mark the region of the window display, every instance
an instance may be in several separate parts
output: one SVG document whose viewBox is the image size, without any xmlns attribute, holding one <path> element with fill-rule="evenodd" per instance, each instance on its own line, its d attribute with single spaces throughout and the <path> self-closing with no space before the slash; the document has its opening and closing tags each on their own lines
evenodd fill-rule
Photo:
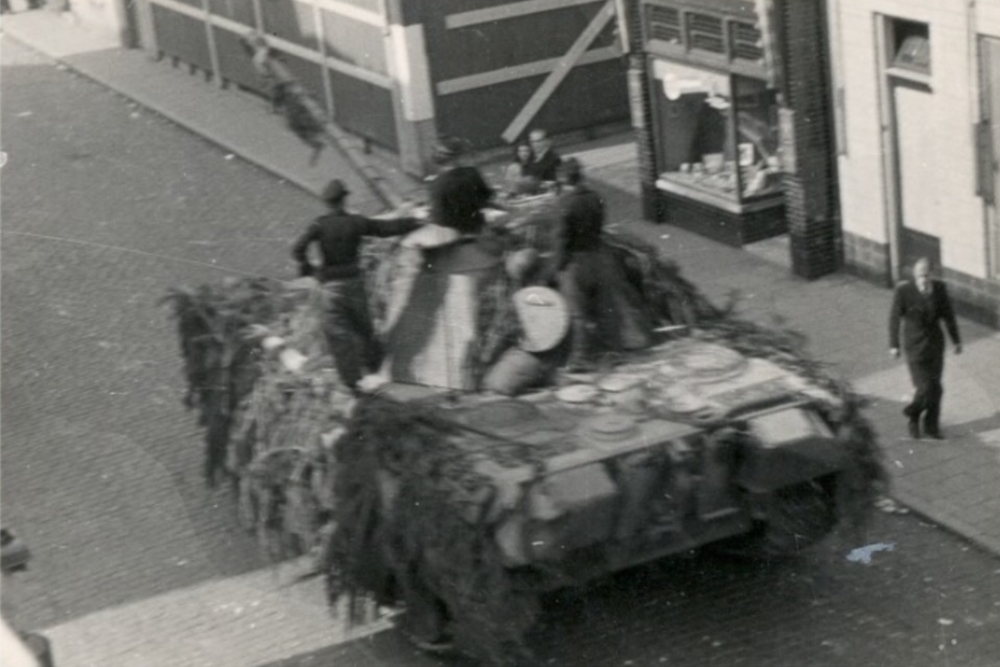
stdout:
<svg viewBox="0 0 1000 667">
<path fill-rule="evenodd" d="M 741 190 L 743 197 L 749 197 L 780 192 L 782 187 L 782 171 L 778 151 L 779 141 L 776 97 L 774 91 L 768 89 L 763 81 L 734 75 L 737 136 Z"/>
<path fill-rule="evenodd" d="M 781 191 L 781 171 L 778 156 L 777 110 L 774 92 L 767 89 L 763 81 L 657 59 L 653 63 L 653 77 L 661 90 L 655 101 L 655 115 L 658 126 L 657 165 L 661 181 L 668 187 L 677 186 L 687 194 L 694 196 L 700 193 L 716 198 L 720 196 L 735 201 Z"/>
</svg>

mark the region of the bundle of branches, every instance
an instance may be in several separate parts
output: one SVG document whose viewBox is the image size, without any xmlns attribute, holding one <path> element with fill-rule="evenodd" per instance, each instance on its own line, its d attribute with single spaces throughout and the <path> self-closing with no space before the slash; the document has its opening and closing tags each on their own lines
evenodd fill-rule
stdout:
<svg viewBox="0 0 1000 667">
<path fill-rule="evenodd" d="M 241 405 L 228 448 L 227 469 L 239 482 L 241 516 L 247 528 L 256 530 L 263 547 L 275 559 L 302 554 L 318 546 L 321 531 L 330 521 L 334 505 L 330 480 L 334 472 L 332 447 L 353 407 L 354 399 L 340 380 L 327 353 L 322 318 L 322 292 L 317 283 L 302 285 L 291 311 L 284 313 L 270 326 L 256 326 L 252 333 L 262 346 L 260 375 L 251 393 Z"/>
<path fill-rule="evenodd" d="M 461 449 L 454 441 L 456 426 L 423 406 L 413 406 L 373 397 L 360 404 L 346 434 L 337 442 L 336 515 L 337 526 L 324 551 L 324 564 L 331 601 L 346 594 L 356 609 L 356 600 L 373 593 L 380 604 L 400 602 L 416 606 L 425 588 L 448 604 L 455 641 L 466 650 L 492 664 L 503 664 L 523 649 L 523 637 L 538 616 L 535 595 L 520 588 L 512 573 L 504 567 L 498 545 L 484 516 L 494 492 L 491 482 L 473 469 L 475 455 Z"/>
<path fill-rule="evenodd" d="M 242 400 L 248 395 L 259 375 L 259 348 L 256 342 L 247 338 L 244 333 L 252 325 L 272 322 L 287 308 L 280 283 L 264 278 L 228 279 L 217 285 L 203 285 L 196 289 L 172 289 L 163 301 L 171 306 L 177 326 L 187 383 L 185 406 L 198 411 L 200 424 L 206 429 L 205 440 L 206 452 L 204 474 L 210 484 L 215 484 L 222 471 L 233 417 Z"/>
<path fill-rule="evenodd" d="M 661 324 L 683 324 L 692 325 L 721 318 L 726 312 L 715 307 L 695 286 L 682 276 L 678 265 L 664 256 L 653 246 L 631 235 L 606 230 L 604 240 L 624 269 L 627 280 L 640 292 L 654 322 Z"/>
</svg>

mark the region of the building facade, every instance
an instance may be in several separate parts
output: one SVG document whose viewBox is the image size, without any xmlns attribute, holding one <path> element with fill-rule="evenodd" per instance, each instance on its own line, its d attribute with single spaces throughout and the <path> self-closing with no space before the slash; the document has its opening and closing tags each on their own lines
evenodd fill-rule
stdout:
<svg viewBox="0 0 1000 667">
<path fill-rule="evenodd" d="M 926 256 L 936 262 L 964 314 L 1000 327 L 1000 219 L 997 202 L 1000 180 L 1000 3 L 971 0 L 831 0 L 828 9 L 836 109 L 836 137 L 845 267 L 887 285 L 906 276 L 906 269 L 917 257 Z"/>
<path fill-rule="evenodd" d="M 737 247 L 788 232 L 793 272 L 811 279 L 837 270 L 840 258 L 839 221 L 827 39 L 825 0 L 634 0 L 625 4 L 630 53 L 629 81 L 633 123 L 639 147 L 646 217 L 671 223 Z"/>
<path fill-rule="evenodd" d="M 319 102 L 332 120 L 348 131 L 398 155 L 403 168 L 421 175 L 438 134 L 462 136 L 478 149 L 497 147 L 516 141 L 537 125 L 557 134 L 628 121 L 625 69 L 615 31 L 615 0 L 135 0 L 135 13 L 141 45 L 152 53 L 193 67 L 223 85 L 232 84 L 264 94 L 264 86 L 239 40 L 252 31 L 265 36 L 269 46 Z M 110 2 L 114 0 L 72 0 L 76 2 Z"/>
</svg>

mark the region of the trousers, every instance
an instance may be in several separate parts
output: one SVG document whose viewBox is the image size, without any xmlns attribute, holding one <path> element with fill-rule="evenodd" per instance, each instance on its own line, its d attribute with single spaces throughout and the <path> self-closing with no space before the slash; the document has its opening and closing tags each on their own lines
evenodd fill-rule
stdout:
<svg viewBox="0 0 1000 667">
<path fill-rule="evenodd" d="M 562 269 L 558 276 L 559 289 L 566 301 L 571 317 L 571 340 L 570 365 L 574 365 L 589 355 L 592 345 L 591 329 L 595 330 L 597 336 L 606 348 L 615 351 L 641 349 L 650 345 L 652 340 L 652 326 L 641 304 L 641 299 L 625 278 L 624 271 L 610 251 L 602 250 L 574 252 L 567 266 Z"/>
<path fill-rule="evenodd" d="M 925 427 L 928 431 L 938 431 L 943 393 L 942 377 L 943 373 L 943 353 L 940 357 L 924 359 L 908 359 L 907 363 L 915 391 L 910 404 L 904 410 L 911 420 L 918 422 L 922 414 Z"/>
<path fill-rule="evenodd" d="M 328 347 L 342 382 L 353 389 L 363 374 L 377 371 L 381 364 L 383 356 L 383 349 L 376 336 L 369 312 L 363 277 L 357 277 L 326 282 L 323 287 L 325 307 L 323 328 Z"/>
</svg>

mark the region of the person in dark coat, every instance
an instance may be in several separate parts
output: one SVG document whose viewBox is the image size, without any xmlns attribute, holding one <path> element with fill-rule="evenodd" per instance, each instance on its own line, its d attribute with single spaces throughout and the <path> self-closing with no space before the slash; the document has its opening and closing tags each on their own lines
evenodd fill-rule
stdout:
<svg viewBox="0 0 1000 667">
<path fill-rule="evenodd" d="M 910 435 L 915 438 L 921 437 L 921 416 L 923 416 L 923 431 L 929 438 L 942 439 L 939 422 L 943 389 L 941 381 L 944 363 L 945 339 L 939 323 L 943 322 L 954 345 L 955 354 L 961 354 L 962 348 L 956 320 L 945 284 L 930 277 L 931 263 L 925 257 L 915 262 L 912 270 L 913 280 L 904 282 L 896 288 L 889 321 L 890 353 L 897 359 L 900 355 L 900 331 L 902 327 L 902 346 L 915 390 L 912 401 L 903 411 L 908 418 Z"/>
<path fill-rule="evenodd" d="M 295 242 L 292 249 L 293 258 L 298 262 L 301 276 L 316 276 L 323 285 L 325 301 L 324 332 L 340 378 L 348 387 L 355 389 L 364 369 L 371 374 L 379 368 L 383 354 L 371 321 L 360 263 L 360 245 L 366 236 L 387 237 L 405 234 L 417 228 L 419 222 L 412 218 L 372 219 L 348 212 L 344 206 L 349 191 L 340 180 L 332 180 L 321 195 L 330 209 L 329 213 L 316 219 Z M 319 249 L 322 264 L 315 268 L 308 259 L 308 247 L 315 244 Z"/>
<path fill-rule="evenodd" d="M 557 180 L 557 173 L 562 159 L 551 146 L 551 141 L 548 137 L 546 131 L 542 129 L 534 129 L 529 134 L 529 141 L 530 147 L 534 154 L 533 160 L 524 167 L 524 175 L 531 177 L 543 182 L 552 182 Z"/>
<path fill-rule="evenodd" d="M 494 193 L 477 168 L 463 163 L 463 157 L 466 152 L 465 142 L 456 138 L 443 138 L 434 149 L 433 160 L 442 169 L 430 184 L 431 218 L 435 224 L 455 229 L 463 234 L 478 234 L 485 226 L 485 220 L 482 209 L 489 205 L 493 197 Z"/>
<path fill-rule="evenodd" d="M 602 239 L 605 209 L 602 197 L 583 182 L 582 166 L 574 157 L 560 164 L 558 173 L 560 184 L 565 190 L 560 199 L 560 220 L 556 243 L 554 262 L 559 288 L 569 307 L 571 317 L 570 352 L 567 364 L 570 370 L 586 370 L 591 349 L 591 329 L 595 329 L 607 347 L 616 351 L 645 348 L 651 343 L 651 324 L 638 304 L 639 296 L 625 278 L 624 270 Z"/>
</svg>

